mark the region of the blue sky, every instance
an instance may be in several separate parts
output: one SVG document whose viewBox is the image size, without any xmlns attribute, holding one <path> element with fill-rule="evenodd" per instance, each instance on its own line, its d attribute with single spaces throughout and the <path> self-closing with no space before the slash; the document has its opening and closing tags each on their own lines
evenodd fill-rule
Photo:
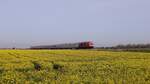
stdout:
<svg viewBox="0 0 150 84">
<path fill-rule="evenodd" d="M 70 42 L 87 41 L 89 40 L 94 42 L 98 46 L 109 46 L 118 44 L 139 43 L 150 43 L 150 10 L 149 12 L 150 4 L 150 0 L 0 0 L 0 47 L 10 47 L 14 46 L 19 47 L 29 47 L 30 45 L 53 44 Z"/>
</svg>

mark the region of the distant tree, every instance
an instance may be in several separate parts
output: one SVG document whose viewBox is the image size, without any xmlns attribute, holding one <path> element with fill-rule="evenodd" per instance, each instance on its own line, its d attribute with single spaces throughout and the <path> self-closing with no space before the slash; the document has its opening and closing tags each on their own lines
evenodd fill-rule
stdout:
<svg viewBox="0 0 150 84">
<path fill-rule="evenodd" d="M 121 45 L 122 44 L 115 46 L 114 45 L 113 49 L 126 49 L 139 48 L 150 48 L 150 44 L 133 44 Z"/>
</svg>

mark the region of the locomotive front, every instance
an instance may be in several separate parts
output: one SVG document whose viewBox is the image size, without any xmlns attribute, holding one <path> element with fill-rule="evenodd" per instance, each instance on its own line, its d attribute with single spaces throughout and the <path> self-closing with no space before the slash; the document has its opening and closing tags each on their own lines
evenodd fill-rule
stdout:
<svg viewBox="0 0 150 84">
<path fill-rule="evenodd" d="M 79 44 L 79 48 L 83 49 L 87 49 L 94 48 L 94 46 L 93 42 L 89 42 L 91 41 L 87 42 L 82 42 Z"/>
</svg>

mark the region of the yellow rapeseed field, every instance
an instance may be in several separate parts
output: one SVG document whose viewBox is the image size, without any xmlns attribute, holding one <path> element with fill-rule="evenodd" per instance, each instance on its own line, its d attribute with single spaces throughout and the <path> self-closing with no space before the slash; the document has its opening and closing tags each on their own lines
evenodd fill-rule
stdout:
<svg viewBox="0 0 150 84">
<path fill-rule="evenodd" d="M 0 50 L 0 84 L 150 84 L 150 53 L 138 52 L 117 52 L 107 51 L 85 50 Z"/>
</svg>

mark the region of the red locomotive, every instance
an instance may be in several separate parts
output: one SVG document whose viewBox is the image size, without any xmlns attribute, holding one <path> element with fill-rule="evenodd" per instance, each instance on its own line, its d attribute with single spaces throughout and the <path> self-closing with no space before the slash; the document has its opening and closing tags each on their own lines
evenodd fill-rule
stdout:
<svg viewBox="0 0 150 84">
<path fill-rule="evenodd" d="M 79 43 L 79 47 L 77 48 L 82 49 L 94 48 L 93 43 L 94 42 L 89 42 L 91 41 L 87 42 L 83 42 Z"/>
<path fill-rule="evenodd" d="M 94 48 L 93 42 L 89 41 L 85 42 L 72 43 L 60 44 L 53 45 L 49 45 L 37 46 L 31 46 L 30 50 L 31 49 L 89 49 Z"/>
</svg>

